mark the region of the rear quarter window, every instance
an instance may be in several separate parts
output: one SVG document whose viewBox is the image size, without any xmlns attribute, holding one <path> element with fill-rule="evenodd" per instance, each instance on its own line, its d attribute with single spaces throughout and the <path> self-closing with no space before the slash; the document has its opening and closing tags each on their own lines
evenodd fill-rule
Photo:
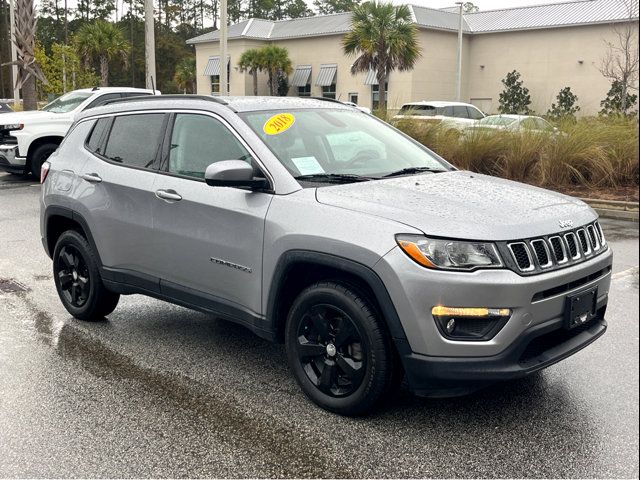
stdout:
<svg viewBox="0 0 640 480">
<path fill-rule="evenodd" d="M 108 160 L 125 165 L 141 168 L 148 168 L 152 167 L 160 147 L 162 137 L 164 132 L 165 114 L 161 113 L 125 115 L 115 117 L 110 131 L 108 140 L 103 154 Z"/>
<path fill-rule="evenodd" d="M 104 145 L 104 141 L 108 132 L 108 129 L 111 122 L 111 118 L 101 118 L 96 121 L 87 140 L 86 145 L 87 149 L 94 153 L 99 154 L 103 154 Z"/>
</svg>

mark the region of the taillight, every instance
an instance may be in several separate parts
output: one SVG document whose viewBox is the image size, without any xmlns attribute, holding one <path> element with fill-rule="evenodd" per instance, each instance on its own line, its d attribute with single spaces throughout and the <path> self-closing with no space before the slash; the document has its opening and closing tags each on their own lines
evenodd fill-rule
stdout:
<svg viewBox="0 0 640 480">
<path fill-rule="evenodd" d="M 40 184 L 41 183 L 42 185 L 45 181 L 49 173 L 51 165 L 49 162 L 44 162 L 41 168 Z"/>
</svg>

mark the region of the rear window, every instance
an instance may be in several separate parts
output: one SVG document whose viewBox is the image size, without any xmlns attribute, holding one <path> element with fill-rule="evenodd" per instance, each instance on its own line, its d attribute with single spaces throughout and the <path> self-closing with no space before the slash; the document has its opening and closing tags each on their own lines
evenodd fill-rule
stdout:
<svg viewBox="0 0 640 480">
<path fill-rule="evenodd" d="M 110 132 L 104 154 L 109 160 L 126 165 L 142 168 L 150 168 L 155 160 L 162 138 L 165 115 L 160 113 L 152 114 L 126 115 L 116 117 Z"/>
<path fill-rule="evenodd" d="M 435 116 L 437 110 L 435 107 L 428 105 L 405 105 L 400 109 L 399 115 L 425 116 Z"/>
</svg>

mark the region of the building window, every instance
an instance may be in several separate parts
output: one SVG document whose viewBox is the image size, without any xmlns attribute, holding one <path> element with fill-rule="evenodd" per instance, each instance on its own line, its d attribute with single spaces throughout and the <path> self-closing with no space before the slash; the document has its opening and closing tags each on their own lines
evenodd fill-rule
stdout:
<svg viewBox="0 0 640 480">
<path fill-rule="evenodd" d="M 380 96 L 379 85 L 375 84 L 377 85 L 372 85 L 372 109 L 376 111 L 379 107 Z M 385 86 L 386 97 L 388 100 L 388 82 Z"/>
<path fill-rule="evenodd" d="M 220 74 L 217 75 L 211 75 L 211 89 L 212 95 L 220 95 Z M 230 61 L 227 65 L 227 92 L 230 93 Z"/>
<path fill-rule="evenodd" d="M 310 97 L 311 95 L 311 84 L 308 83 L 307 85 L 301 86 L 298 87 L 298 96 L 303 97 Z"/>
<path fill-rule="evenodd" d="M 322 96 L 323 98 L 327 98 L 336 99 L 336 85 L 335 83 L 331 84 L 332 85 L 322 87 Z"/>
</svg>

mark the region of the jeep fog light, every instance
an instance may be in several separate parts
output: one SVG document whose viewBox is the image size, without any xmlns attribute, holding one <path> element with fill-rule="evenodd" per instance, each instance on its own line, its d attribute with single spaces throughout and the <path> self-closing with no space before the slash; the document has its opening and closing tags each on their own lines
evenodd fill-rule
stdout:
<svg viewBox="0 0 640 480">
<path fill-rule="evenodd" d="M 504 326 L 511 316 L 512 312 L 510 308 L 462 307 L 456 307 L 436 306 L 432 308 L 432 315 L 442 335 L 446 338 L 454 340 L 488 340 L 494 337 L 500 329 Z"/>
</svg>

